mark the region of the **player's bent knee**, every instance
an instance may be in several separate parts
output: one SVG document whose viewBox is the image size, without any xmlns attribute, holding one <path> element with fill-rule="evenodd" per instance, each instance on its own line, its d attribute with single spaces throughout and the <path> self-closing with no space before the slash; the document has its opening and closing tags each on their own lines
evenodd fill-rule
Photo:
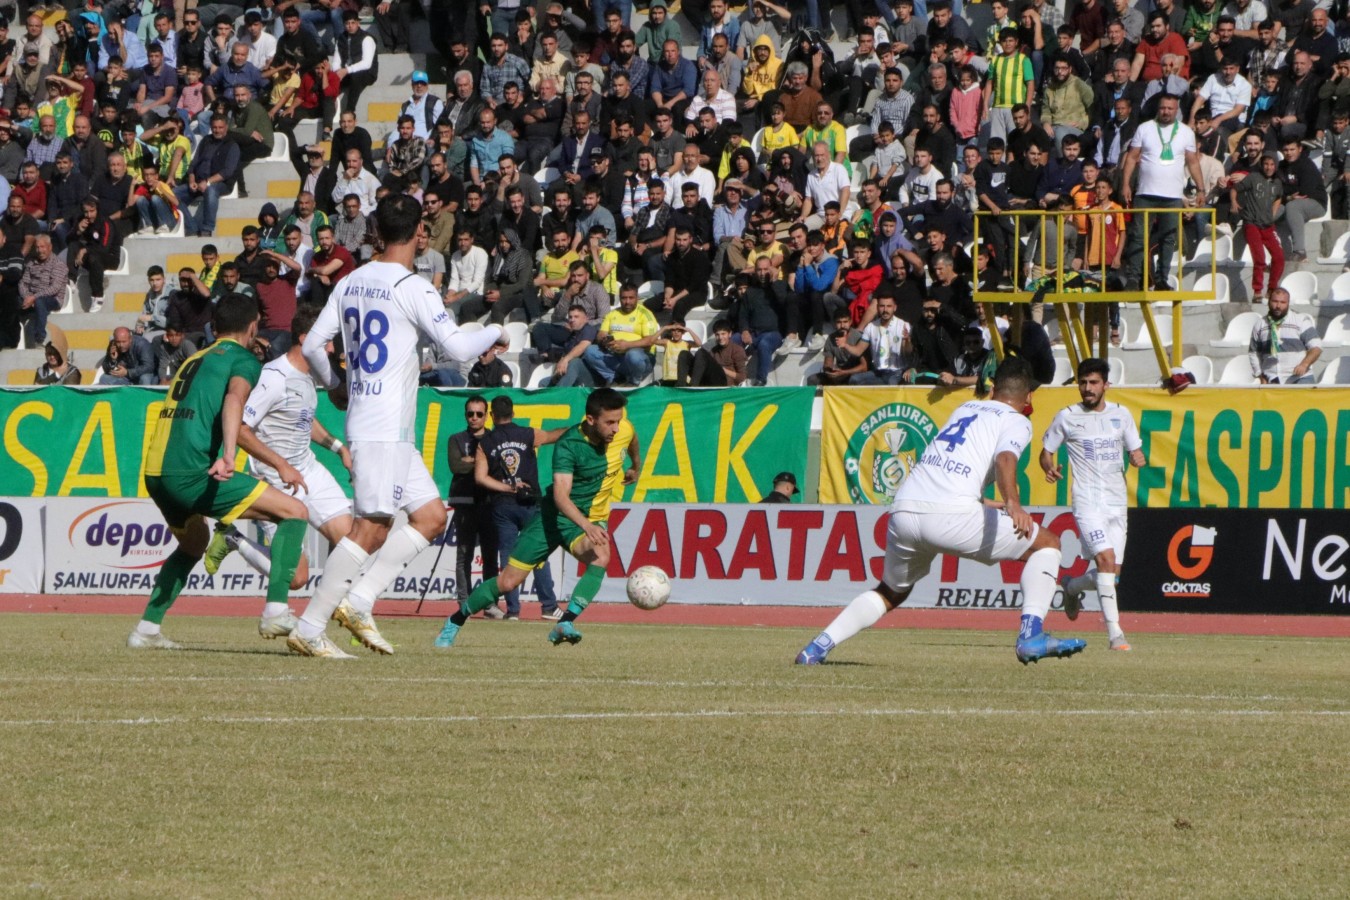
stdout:
<svg viewBox="0 0 1350 900">
<path fill-rule="evenodd" d="M 498 588 L 501 593 L 505 593 L 518 588 L 523 584 L 527 573 L 519 569 L 512 565 L 507 565 L 498 576 L 497 581 Z"/>
<path fill-rule="evenodd" d="M 883 582 L 879 582 L 875 590 L 883 599 L 891 609 L 893 609 L 903 603 L 911 591 L 913 587 L 898 588 L 894 588 Z"/>
<path fill-rule="evenodd" d="M 444 532 L 447 522 L 447 518 L 444 504 L 439 499 L 429 502 L 413 511 L 409 518 L 409 523 L 428 540 L 434 540 Z"/>
</svg>

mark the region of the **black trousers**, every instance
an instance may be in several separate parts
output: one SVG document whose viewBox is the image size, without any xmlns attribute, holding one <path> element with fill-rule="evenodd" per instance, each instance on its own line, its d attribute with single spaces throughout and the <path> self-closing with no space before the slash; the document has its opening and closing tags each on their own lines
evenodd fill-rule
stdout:
<svg viewBox="0 0 1350 900">
<path fill-rule="evenodd" d="M 494 578 L 499 574 L 497 530 L 492 517 L 491 505 L 485 503 L 453 504 L 452 509 L 452 523 L 456 544 L 456 598 L 461 601 L 465 600 L 470 592 L 472 583 L 472 565 L 476 546 L 481 548 L 483 579 Z"/>
</svg>

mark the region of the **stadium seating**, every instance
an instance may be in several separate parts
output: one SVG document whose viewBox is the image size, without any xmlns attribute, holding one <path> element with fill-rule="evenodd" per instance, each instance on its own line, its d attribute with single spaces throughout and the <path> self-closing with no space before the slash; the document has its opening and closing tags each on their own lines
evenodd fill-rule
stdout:
<svg viewBox="0 0 1350 900">
<path fill-rule="evenodd" d="M 1172 330 L 1173 319 L 1171 314 L 1160 314 L 1154 316 L 1160 339 L 1164 347 L 1170 347 L 1173 339 Z M 1123 349 L 1130 350 L 1144 350 L 1151 349 L 1154 345 L 1146 323 L 1141 323 L 1137 340 L 1123 344 Z"/>
<path fill-rule="evenodd" d="M 1223 339 L 1211 339 L 1209 343 L 1214 347 L 1244 348 L 1248 346 L 1251 336 L 1252 330 L 1261 317 L 1259 313 L 1248 311 L 1239 314 L 1228 322 Z"/>
<path fill-rule="evenodd" d="M 1334 317 L 1328 325 L 1322 341 L 1324 348 L 1339 347 L 1346 346 L 1350 341 L 1350 314 L 1343 313 Z"/>
<path fill-rule="evenodd" d="M 1212 383 L 1214 366 L 1213 361 L 1208 357 L 1201 355 L 1186 356 L 1182 361 L 1181 368 L 1189 372 L 1195 376 L 1197 385 L 1208 385 Z"/>
<path fill-rule="evenodd" d="M 536 389 L 544 386 L 544 382 L 551 378 L 554 372 L 554 364 L 552 362 L 539 364 L 533 369 L 525 386 L 528 389 Z"/>
<path fill-rule="evenodd" d="M 1317 298 L 1318 285 L 1316 275 L 1308 271 L 1296 271 L 1285 274 L 1279 285 L 1290 293 L 1290 301 L 1292 305 L 1307 305 L 1313 303 Z"/>
<path fill-rule="evenodd" d="M 1227 275 L 1220 273 L 1213 275 L 1207 272 L 1197 277 L 1193 287 L 1196 292 L 1213 290 L 1214 300 L 1188 301 L 1188 303 L 1227 303 L 1231 301 L 1230 287 Z"/>
<path fill-rule="evenodd" d="M 519 353 L 525 348 L 528 337 L 528 325 L 523 322 L 512 321 L 507 323 L 504 327 L 505 332 L 510 342 L 508 352 Z M 520 383 L 518 377 L 516 383 Z"/>
<path fill-rule="evenodd" d="M 1324 370 L 1319 383 L 1323 385 L 1350 385 L 1350 363 L 1346 363 L 1347 357 L 1339 357 L 1330 361 Z"/>
<path fill-rule="evenodd" d="M 1245 354 L 1231 358 L 1223 369 L 1218 384 L 1233 386 L 1245 386 L 1257 384 L 1259 380 L 1251 374 L 1251 363 Z"/>
</svg>

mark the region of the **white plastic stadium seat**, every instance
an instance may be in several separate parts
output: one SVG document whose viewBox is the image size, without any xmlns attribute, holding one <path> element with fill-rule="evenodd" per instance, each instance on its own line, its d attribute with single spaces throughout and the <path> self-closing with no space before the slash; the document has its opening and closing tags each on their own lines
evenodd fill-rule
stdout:
<svg viewBox="0 0 1350 900">
<path fill-rule="evenodd" d="M 1327 329 L 1322 341 L 1323 347 L 1330 347 L 1345 346 L 1350 343 L 1350 314 L 1343 313 L 1337 316 L 1328 324 Z"/>
<path fill-rule="evenodd" d="M 1181 367 L 1195 376 L 1197 385 L 1210 385 L 1213 380 L 1213 362 L 1209 357 L 1201 355 L 1192 355 L 1183 359 Z"/>
<path fill-rule="evenodd" d="M 1335 303 L 1350 303 L 1350 272 L 1345 272 L 1337 276 L 1330 287 L 1330 294 L 1329 301 Z"/>
<path fill-rule="evenodd" d="M 751 148 L 757 159 L 763 151 L 763 137 L 765 129 L 761 127 L 752 137 L 750 143 Z"/>
<path fill-rule="evenodd" d="M 1323 265 L 1341 265 L 1345 264 L 1348 250 L 1350 250 L 1350 230 L 1336 238 L 1330 257 L 1318 257 L 1317 262 Z"/>
<path fill-rule="evenodd" d="M 1223 339 L 1210 339 L 1210 345 L 1216 347 L 1244 348 L 1248 346 L 1251 338 L 1252 330 L 1261 317 L 1259 313 L 1248 311 L 1239 314 L 1229 321 Z"/>
<path fill-rule="evenodd" d="M 805 367 L 802 371 L 800 377 L 800 386 L 809 386 L 809 380 L 812 376 L 819 375 L 823 369 L 823 362 L 817 359 Z"/>
<path fill-rule="evenodd" d="M 1317 277 L 1313 272 L 1305 271 L 1296 271 L 1285 275 L 1279 285 L 1290 293 L 1290 301 L 1292 305 L 1307 305 L 1317 299 L 1318 293 Z"/>
<path fill-rule="evenodd" d="M 535 175 L 535 179 L 541 188 L 545 188 L 560 177 L 561 173 L 557 168 L 550 166 L 545 166 Z"/>
<path fill-rule="evenodd" d="M 707 324 L 704 320 L 694 319 L 690 319 L 686 321 L 686 326 L 691 333 L 696 337 L 701 344 L 707 341 Z"/>
<path fill-rule="evenodd" d="M 1203 238 L 1198 242 L 1195 256 L 1185 265 L 1193 267 L 1209 267 L 1212 261 L 1216 259 L 1222 264 L 1232 259 L 1232 241 L 1230 237 L 1220 235 L 1213 243 L 1207 238 Z"/>
<path fill-rule="evenodd" d="M 640 301 L 644 301 L 660 295 L 664 292 L 664 283 L 659 281 L 646 281 L 639 286 L 638 295 Z"/>
<path fill-rule="evenodd" d="M 1119 357 L 1110 357 L 1108 360 L 1108 379 L 1111 384 L 1116 385 L 1121 385 L 1125 384 L 1125 370 L 1123 362 Z"/>
<path fill-rule="evenodd" d="M 521 385 L 521 372 L 519 363 L 513 360 L 502 359 L 502 361 L 510 371 L 512 375 L 512 385 L 518 387 Z"/>
<path fill-rule="evenodd" d="M 1246 355 L 1242 355 L 1230 359 L 1226 365 L 1217 383 L 1221 385 L 1233 385 L 1244 386 L 1258 384 L 1258 379 L 1251 375 L 1250 361 Z"/>
<path fill-rule="evenodd" d="M 509 340 L 509 352 L 518 353 L 525 349 L 528 332 L 528 327 L 526 323 L 514 321 L 506 323 L 504 330 Z"/>
<path fill-rule="evenodd" d="M 1212 281 L 1209 272 L 1197 277 L 1192 289 L 1197 292 L 1207 292 L 1212 290 L 1214 294 L 1214 300 L 1188 301 L 1192 303 L 1225 303 L 1230 302 L 1230 287 L 1227 275 L 1220 273 L 1214 276 Z"/>
<path fill-rule="evenodd" d="M 554 372 L 554 363 L 541 363 L 532 370 L 526 389 L 536 389 L 544 386 L 544 383 L 550 379 Z"/>
<path fill-rule="evenodd" d="M 1350 357 L 1338 357 L 1330 362 L 1324 370 L 1320 379 L 1319 383 L 1323 385 L 1350 385 L 1350 365 L 1347 361 Z"/>
<path fill-rule="evenodd" d="M 1172 316 L 1168 314 L 1154 315 L 1155 322 L 1159 332 L 1159 336 L 1164 347 L 1170 347 L 1172 343 Z M 1142 350 L 1151 349 L 1153 345 L 1146 323 L 1141 321 L 1138 337 L 1135 341 L 1125 343 L 1122 349 L 1135 350 Z"/>
<path fill-rule="evenodd" d="M 271 153 L 265 160 L 271 162 L 285 162 L 289 160 L 289 142 L 285 134 L 279 133 L 274 133 L 273 143 Z"/>
<path fill-rule="evenodd" d="M 78 290 L 76 285 L 67 283 L 65 301 L 58 311 L 61 313 L 71 313 L 77 310 L 79 301 L 78 294 Z M 24 329 L 20 329 L 21 336 Z"/>
<path fill-rule="evenodd" d="M 119 247 L 119 260 L 118 267 L 114 270 L 108 270 L 105 274 L 110 277 L 113 276 L 126 276 L 130 274 L 129 257 L 128 250 L 124 247 Z"/>
<path fill-rule="evenodd" d="M 1064 357 L 1054 356 L 1055 366 L 1055 371 L 1052 383 L 1055 386 L 1061 386 L 1073 380 L 1074 376 L 1073 368 L 1070 360 Z"/>
</svg>

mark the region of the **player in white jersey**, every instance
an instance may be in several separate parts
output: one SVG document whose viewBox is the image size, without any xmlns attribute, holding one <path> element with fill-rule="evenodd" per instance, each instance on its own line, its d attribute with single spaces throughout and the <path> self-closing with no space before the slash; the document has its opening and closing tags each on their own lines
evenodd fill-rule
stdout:
<svg viewBox="0 0 1350 900">
<path fill-rule="evenodd" d="M 1022 615 L 1015 655 L 1024 664 L 1048 657 L 1067 657 L 1087 646 L 1083 640 L 1056 638 L 1042 629 L 1056 586 L 1061 557 L 1059 540 L 1050 530 L 1040 528 L 1021 505 L 1017 485 L 1019 459 L 1032 439 L 1031 424 L 1024 414 L 1036 385 L 1029 364 L 1018 357 L 1004 360 L 994 376 L 992 398 L 962 403 L 925 451 L 897 492 L 891 507 L 883 576 L 876 588 L 857 596 L 839 616 L 797 655 L 797 664 L 820 664 L 836 645 L 872 625 L 907 598 L 916 582 L 928 573 L 936 555 L 947 553 L 989 564 L 1017 559 L 1026 563 L 1021 577 Z M 986 501 L 982 493 L 991 482 L 996 485 L 1003 502 Z"/>
<path fill-rule="evenodd" d="M 1066 448 L 1073 477 L 1072 506 L 1084 553 L 1092 558 L 1096 568 L 1062 582 L 1065 613 L 1071 621 L 1077 619 L 1086 589 L 1096 586 L 1112 650 L 1131 650 L 1120 625 L 1116 591 L 1126 543 L 1127 493 L 1124 458 L 1138 468 L 1146 463 L 1141 439 L 1131 413 L 1122 406 L 1106 400 L 1109 367 L 1105 360 L 1090 357 L 1080 362 L 1077 373 L 1081 402 L 1061 410 L 1046 431 L 1039 460 L 1048 482 L 1057 483 L 1064 475 L 1055 455 L 1061 446 Z"/>
<path fill-rule="evenodd" d="M 418 553 L 445 530 L 446 514 L 440 493 L 413 441 L 419 371 L 418 336 L 423 333 L 449 358 L 463 362 L 475 359 L 497 342 L 502 330 L 493 324 L 477 332 L 460 332 L 432 284 L 413 272 L 417 236 L 423 228 L 420 203 L 406 195 L 388 195 L 380 201 L 374 214 L 376 238 L 384 247 L 373 259 L 338 282 L 302 348 L 317 384 L 328 389 L 335 403 L 348 408 L 345 427 L 352 458 L 354 523 L 351 532 L 330 553 L 322 578 L 295 631 L 287 638 L 290 649 L 303 655 L 337 658 L 348 657 L 323 634 L 327 622 L 341 606 L 360 621 L 343 623 L 361 638 L 377 597 Z M 341 330 L 346 358 L 346 382 L 340 381 L 329 362 L 326 346 Z M 408 522 L 391 534 L 394 518 L 399 511 L 407 512 Z"/>
<path fill-rule="evenodd" d="M 309 524 L 335 545 L 352 529 L 351 503 L 331 473 L 319 463 L 310 446 L 314 442 L 338 454 L 346 468 L 351 469 L 350 452 L 315 419 L 317 398 L 309 367 L 301 352 L 302 343 L 318 314 L 311 309 L 300 308 L 293 318 L 291 347 L 285 355 L 265 365 L 246 402 L 240 432 L 240 445 L 246 449 L 260 442 L 301 473 L 305 485 L 295 493 L 307 508 Z M 203 561 L 208 574 L 214 574 L 229 553 L 238 550 L 251 567 L 265 576 L 270 575 L 271 561 L 269 549 L 248 539 L 233 526 L 217 525 Z M 285 603 L 268 604 L 259 627 L 260 633 L 269 638 L 289 635 L 298 620 Z M 276 470 L 255 457 L 250 460 L 250 471 L 266 483 L 290 493 L 291 489 Z M 299 589 L 308 579 L 308 560 L 302 555 L 291 589 Z M 269 540 L 276 526 L 264 521 L 259 527 Z"/>
</svg>

